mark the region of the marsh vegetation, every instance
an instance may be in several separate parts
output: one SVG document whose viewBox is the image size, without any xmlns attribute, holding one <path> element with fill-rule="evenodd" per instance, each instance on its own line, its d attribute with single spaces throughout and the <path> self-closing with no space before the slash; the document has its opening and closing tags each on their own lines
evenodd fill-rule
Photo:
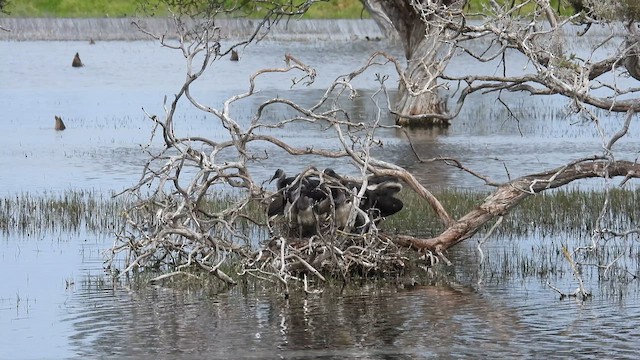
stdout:
<svg viewBox="0 0 640 360">
<path fill-rule="evenodd" d="M 627 283 L 637 277 L 640 258 L 637 248 L 637 232 L 621 238 L 609 233 L 598 233 L 596 228 L 616 229 L 635 221 L 636 207 L 640 191 L 619 189 L 604 193 L 600 191 L 579 189 L 560 190 L 529 198 L 507 216 L 491 237 L 465 255 L 455 255 L 457 262 L 477 263 L 484 254 L 491 254 L 478 265 L 478 278 L 501 279 L 518 278 L 560 279 L 571 274 L 563 248 L 574 249 L 575 261 L 588 281 L 593 285 L 599 281 Z M 6 236 L 24 236 L 37 239 L 48 233 L 89 233 L 111 235 L 124 226 L 123 211 L 134 206 L 132 201 L 89 191 L 68 191 L 63 194 L 23 194 L 0 199 L 0 228 Z M 381 229 L 384 234 L 408 233 L 417 236 L 431 236 L 445 230 L 431 209 L 416 193 L 403 192 L 400 196 L 405 206 L 402 212 L 384 221 Z M 403 266 L 378 273 L 353 266 L 351 271 L 373 278 L 387 277 L 402 284 L 407 281 L 426 284 L 447 279 L 452 268 L 444 263 L 428 272 L 425 259 L 394 247 L 394 253 L 399 253 Z M 248 238 L 246 246 L 253 249 L 271 238 L 264 225 L 267 221 L 265 203 L 252 202 L 242 210 L 247 218 L 258 219 L 258 224 L 247 220 L 241 230 Z M 442 190 L 435 193 L 453 216 L 460 216 L 472 210 L 488 193 L 464 190 Z M 192 283 L 197 287 L 210 282 L 209 276 L 198 267 L 181 267 L 184 277 L 165 280 L 167 285 L 182 287 Z M 203 204 L 203 210 L 212 212 L 224 210 L 243 198 L 239 195 L 225 194 L 211 194 Z M 177 269 L 158 264 L 147 268 L 150 272 L 138 280 L 143 282 L 164 279 L 163 275 Z M 240 282 L 245 271 L 241 257 L 224 264 L 236 283 Z M 489 231 L 488 225 L 479 232 L 479 238 Z M 348 279 L 338 275 L 336 280 L 343 281 Z M 607 216 L 601 216 L 604 208 Z M 332 273 L 326 269 L 325 275 Z"/>
<path fill-rule="evenodd" d="M 167 149 L 163 130 L 149 141 L 154 125 L 139 107 L 165 121 L 162 97 L 184 84 L 184 59 L 152 42 L 0 42 L 0 52 L 14 53 L 0 73 L 10 86 L 0 88 L 0 102 L 6 114 L 0 123 L 13 131 L 0 133 L 5 171 L 1 172 L 0 346 L 8 357 L 137 357 L 172 354 L 229 357 L 267 353 L 290 357 L 322 356 L 375 358 L 398 357 L 475 357 L 480 348 L 487 357 L 574 354 L 576 348 L 601 356 L 634 356 L 638 308 L 637 191 L 632 177 L 623 182 L 606 176 L 532 194 L 484 224 L 471 237 L 437 254 L 383 241 L 397 237 L 435 238 L 448 228 L 430 204 L 406 183 L 398 196 L 404 209 L 376 225 L 378 243 L 354 233 L 325 239 L 283 235 L 276 226 L 268 227 L 267 207 L 277 187 L 268 181 L 278 167 L 290 174 L 332 168 L 361 182 L 363 173 L 350 157 L 329 158 L 305 154 L 314 150 L 338 151 L 344 147 L 325 122 L 299 116 L 298 108 L 267 107 L 258 135 L 272 136 L 306 153 L 293 156 L 271 144 L 251 143 L 244 173 L 230 170 L 240 160 L 232 145 L 210 157 L 213 146 L 194 146 L 197 136 L 206 136 L 216 145 L 229 144 L 229 124 L 249 130 L 258 108 L 271 99 L 286 99 L 311 109 L 335 78 L 345 80 L 345 67 L 359 68 L 369 55 L 386 47 L 398 58 L 403 52 L 386 41 L 367 41 L 360 32 L 347 43 L 314 41 L 311 34 L 304 43 L 268 42 L 240 49 L 239 62 L 215 61 L 191 92 L 215 104 L 224 104 L 233 94 L 244 93 L 248 75 L 265 67 L 281 68 L 283 55 L 295 51 L 303 62 L 314 64 L 319 82 L 290 90 L 290 73 L 257 78 L 255 93 L 230 105 L 228 124 L 181 101 L 172 119 L 178 146 Z M 379 65 L 355 84 L 355 98 L 335 98 L 321 110 L 343 109 L 350 117 L 349 149 L 357 149 L 364 123 L 378 121 L 370 158 L 401 165 L 435 196 L 453 220 L 477 209 L 500 186 L 532 172 L 540 173 L 584 158 L 636 159 L 639 129 L 633 120 L 623 138 L 609 146 L 611 137 L 623 128 L 628 116 L 592 109 L 598 121 L 584 118 L 560 97 L 537 98 L 509 92 L 470 95 L 457 120 L 445 129 L 398 129 L 387 111 L 378 78 L 394 85 L 399 74 Z M 395 252 L 365 254 L 378 262 L 390 253 L 405 266 L 368 270 L 348 254 L 317 268 L 324 281 L 292 256 L 305 253 L 310 241 L 318 249 L 385 245 Z M 249 276 L 265 258 L 280 266 L 282 246 L 291 259 L 281 276 L 292 290 L 287 299 L 281 292 L 288 287 L 275 275 Z M 209 243 L 168 235 L 167 231 L 196 223 L 215 241 L 209 253 L 200 250 Z M 221 166 L 209 174 L 214 181 L 201 198 L 181 196 L 180 190 L 199 188 L 196 178 L 203 165 Z M 175 244 L 180 252 L 192 251 L 238 284 L 231 287 L 208 269 L 172 255 Z M 125 243 L 139 256 L 155 246 L 155 254 L 130 269 L 126 250 L 113 258 L 111 250 Z M 128 194 L 112 197 L 154 172 L 163 175 Z M 554 288 L 572 295 L 577 287 L 591 295 L 560 302 Z M 182 155 L 207 154 L 168 173 Z M 65 117 L 66 131 L 53 130 L 52 111 Z M 79 50 L 87 66 L 72 70 L 68 61 Z M 471 67 L 467 59 L 457 59 L 450 71 L 458 74 Z M 256 194 L 236 185 L 248 176 L 254 181 Z M 491 183 L 453 165 L 452 159 L 485 176 Z M 620 69 L 617 85 L 633 84 Z M 136 242 L 155 235 L 167 235 L 154 243 Z M 436 344 L 423 340 L 426 332 L 442 340 Z M 595 35 L 584 41 L 598 43 L 609 36 Z M 495 72 L 494 63 L 473 70 Z M 619 47 L 610 43 L 601 48 L 615 53 Z M 184 209 L 203 212 L 181 218 Z M 278 276 L 283 267 L 268 267 Z M 353 29 L 348 21 L 337 28 Z M 341 66 L 330 66 L 337 56 Z M 152 171 L 141 174 L 146 163 Z M 389 87 L 390 100 L 397 94 Z"/>
</svg>

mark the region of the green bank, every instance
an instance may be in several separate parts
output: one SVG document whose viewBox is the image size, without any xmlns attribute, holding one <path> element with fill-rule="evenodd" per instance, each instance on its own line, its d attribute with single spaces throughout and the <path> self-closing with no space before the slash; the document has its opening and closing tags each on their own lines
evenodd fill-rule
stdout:
<svg viewBox="0 0 640 360">
<path fill-rule="evenodd" d="M 7 13 L 14 17 L 58 17 L 62 18 L 75 17 L 125 17 L 140 14 L 140 4 L 158 3 L 160 0 L 5 0 Z M 318 2 L 312 6 L 304 17 L 319 19 L 341 19 L 367 18 L 368 16 L 360 0 L 330 0 Z M 465 9 L 467 13 L 487 12 L 489 0 L 471 0 Z M 162 6 L 158 6 L 156 15 L 163 16 L 168 15 Z M 531 10 L 533 6 L 527 6 L 519 10 L 525 13 Z M 551 5 L 556 9 L 560 0 L 552 0 Z M 508 0 L 506 5 L 511 5 L 514 1 Z M 506 2 L 498 0 L 498 4 Z M 299 3 L 302 1 L 298 0 L 293 3 Z"/>
<path fill-rule="evenodd" d="M 20 0 L 9 0 L 5 10 L 13 17 L 109 17 L 120 17 L 133 16 L 140 13 L 141 0 Z M 350 18 L 369 17 L 359 0 L 333 0 L 314 4 L 305 17 L 312 18 Z M 156 14 L 161 16 L 168 15 L 162 6 L 158 6 Z M 152 0 L 144 3 L 158 3 Z"/>
</svg>

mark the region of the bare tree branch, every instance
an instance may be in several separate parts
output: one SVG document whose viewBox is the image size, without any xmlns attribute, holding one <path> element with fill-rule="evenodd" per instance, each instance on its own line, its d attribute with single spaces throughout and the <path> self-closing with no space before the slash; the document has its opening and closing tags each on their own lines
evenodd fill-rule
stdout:
<svg viewBox="0 0 640 360">
<path fill-rule="evenodd" d="M 596 159 L 585 159 L 575 163 L 540 173 L 523 176 L 500 186 L 496 191 L 485 199 L 483 203 L 467 214 L 456 221 L 440 235 L 429 239 L 422 239 L 409 236 L 398 236 L 394 241 L 401 245 L 425 249 L 435 252 L 443 251 L 472 236 L 486 223 L 497 216 L 502 216 L 527 197 L 549 189 L 560 187 L 580 179 L 624 176 L 634 178 L 640 177 L 640 165 L 627 161 L 616 161 L 611 164 L 608 160 Z"/>
</svg>

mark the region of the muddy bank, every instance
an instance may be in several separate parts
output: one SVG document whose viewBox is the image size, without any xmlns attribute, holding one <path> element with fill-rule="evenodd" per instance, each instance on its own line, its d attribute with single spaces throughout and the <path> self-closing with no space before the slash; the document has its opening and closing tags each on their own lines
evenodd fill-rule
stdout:
<svg viewBox="0 0 640 360">
<path fill-rule="evenodd" d="M 135 18 L 91 18 L 87 19 L 71 18 L 0 18 L 0 26 L 11 31 L 0 31 L 0 40 L 24 41 L 43 40 L 85 41 L 116 40 L 148 40 L 149 36 L 141 32 L 134 24 Z M 384 35 L 373 20 L 344 20 L 294 20 L 280 23 L 269 31 L 265 39 L 277 41 L 314 41 L 318 40 L 345 41 L 359 39 L 379 39 Z M 247 19 L 220 19 L 217 24 L 221 28 L 222 36 L 231 40 L 248 37 L 259 24 L 259 20 Z M 176 35 L 173 20 L 166 18 L 147 18 L 139 21 L 154 34 L 161 34 L 173 39 Z"/>
</svg>

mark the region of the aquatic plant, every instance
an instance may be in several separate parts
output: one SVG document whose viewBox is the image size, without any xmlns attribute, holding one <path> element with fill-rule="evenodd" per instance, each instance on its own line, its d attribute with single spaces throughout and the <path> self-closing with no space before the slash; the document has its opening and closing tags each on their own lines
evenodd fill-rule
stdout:
<svg viewBox="0 0 640 360">
<path fill-rule="evenodd" d="M 23 193 L 8 197 L 0 198 L 0 230 L 7 234 L 15 233 L 36 236 L 43 233 L 60 231 L 69 232 L 75 232 L 84 231 L 98 233 L 113 232 L 118 228 L 122 219 L 121 213 L 129 201 L 124 197 L 114 199 L 110 196 L 93 190 L 68 190 L 63 193 Z"/>
</svg>

